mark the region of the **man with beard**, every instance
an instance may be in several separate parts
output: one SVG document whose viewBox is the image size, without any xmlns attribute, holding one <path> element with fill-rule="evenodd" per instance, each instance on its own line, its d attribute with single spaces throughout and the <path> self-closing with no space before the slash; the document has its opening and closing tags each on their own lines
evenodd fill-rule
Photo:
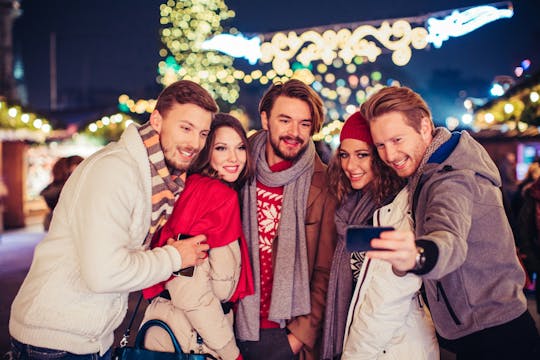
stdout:
<svg viewBox="0 0 540 360">
<path fill-rule="evenodd" d="M 331 262 L 336 240 L 334 217 L 336 200 L 329 192 L 325 166 L 317 154 L 311 136 L 320 129 L 323 122 L 322 101 L 314 91 L 299 80 L 290 80 L 285 83 L 274 84 L 264 95 L 259 106 L 263 130 L 251 137 L 251 148 L 256 165 L 256 178 L 243 188 L 243 225 L 251 256 L 255 280 L 255 294 L 240 301 L 236 322 L 240 350 L 245 359 L 289 359 L 297 357 L 313 359 L 318 358 L 319 341 Z"/>
<path fill-rule="evenodd" d="M 502 201 L 500 174 L 485 149 L 466 132 L 450 132 L 445 128 L 434 126 L 428 106 L 418 94 L 405 87 L 387 87 L 371 96 L 360 108 L 369 123 L 374 144 L 382 160 L 400 176 L 408 180 L 409 205 L 416 223 L 414 231 L 384 231 L 378 239 L 372 240 L 371 246 L 387 250 L 367 252 L 368 257 L 390 261 L 396 275 L 403 276 L 409 272 L 420 275 L 424 282 L 428 303 L 441 345 L 456 353 L 458 359 L 540 359 L 537 349 L 538 334 L 533 320 L 527 309 L 527 302 L 523 292 L 525 277 L 517 257 L 513 236 Z"/>
<path fill-rule="evenodd" d="M 120 325 L 127 312 L 128 294 L 168 279 L 174 271 L 201 263 L 206 256 L 208 245 L 199 243 L 205 240 L 204 234 L 182 241 L 169 240 L 169 245 L 149 250 L 149 245 L 152 238 L 160 229 L 172 211 L 175 200 L 183 189 L 185 172 L 206 141 L 213 115 L 218 110 L 215 101 L 201 86 L 190 81 L 177 81 L 162 91 L 148 122 L 140 127 L 129 125 L 118 142 L 111 143 L 81 163 L 65 184 L 54 212 L 49 232 L 41 243 L 36 247 L 31 268 L 12 305 L 9 329 L 12 340 L 12 354 L 15 359 L 108 359 L 116 328 Z"/>
</svg>

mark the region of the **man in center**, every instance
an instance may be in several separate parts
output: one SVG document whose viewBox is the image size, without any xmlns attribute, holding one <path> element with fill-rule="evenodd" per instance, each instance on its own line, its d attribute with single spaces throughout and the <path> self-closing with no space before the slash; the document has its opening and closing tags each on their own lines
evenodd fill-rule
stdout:
<svg viewBox="0 0 540 360">
<path fill-rule="evenodd" d="M 236 319 L 237 337 L 242 355 L 246 359 L 317 359 L 318 355 L 327 286 L 336 237 L 334 218 L 336 199 L 330 194 L 325 166 L 316 152 L 311 136 L 320 130 L 324 118 L 322 100 L 310 87 L 298 80 L 273 84 L 260 101 L 259 110 L 263 129 L 250 138 L 251 148 L 256 166 L 255 179 L 243 188 L 242 218 L 254 272 L 255 294 L 245 298 L 240 302 Z"/>
</svg>

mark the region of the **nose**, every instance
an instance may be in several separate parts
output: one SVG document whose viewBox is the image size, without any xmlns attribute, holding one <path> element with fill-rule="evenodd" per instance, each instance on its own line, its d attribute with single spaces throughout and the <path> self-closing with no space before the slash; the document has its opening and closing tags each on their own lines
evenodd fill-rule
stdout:
<svg viewBox="0 0 540 360">
<path fill-rule="evenodd" d="M 232 149 L 228 151 L 228 161 L 232 163 L 236 163 L 238 160 L 238 156 L 236 152 L 236 150 Z"/>
<path fill-rule="evenodd" d="M 295 138 L 298 137 L 299 132 L 299 128 L 300 124 L 293 121 L 290 122 L 289 130 L 289 134 L 290 136 Z"/>
<path fill-rule="evenodd" d="M 389 144 L 387 145 L 386 145 L 383 151 L 383 154 L 381 154 L 381 158 L 387 162 L 393 162 L 397 157 L 397 153 L 396 149 L 393 145 Z"/>
<path fill-rule="evenodd" d="M 189 143 L 190 147 L 191 146 L 197 151 L 201 150 L 204 146 L 206 142 L 206 137 L 197 137 L 199 138 L 193 137 Z"/>
<path fill-rule="evenodd" d="M 350 157 L 346 159 L 345 158 L 344 165 L 345 166 L 343 166 L 345 170 L 351 172 L 355 169 L 354 162 Z"/>
</svg>

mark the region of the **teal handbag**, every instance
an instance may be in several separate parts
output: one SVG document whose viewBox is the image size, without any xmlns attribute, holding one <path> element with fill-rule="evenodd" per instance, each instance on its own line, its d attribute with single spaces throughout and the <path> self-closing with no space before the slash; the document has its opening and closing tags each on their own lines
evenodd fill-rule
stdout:
<svg viewBox="0 0 540 360">
<path fill-rule="evenodd" d="M 130 335 L 131 329 L 141 302 L 143 297 L 142 292 L 138 300 L 132 316 L 126 330 L 120 343 L 120 347 L 115 348 L 112 353 L 112 360 L 197 360 L 216 359 L 211 354 L 201 354 L 189 353 L 187 354 L 183 352 L 180 345 L 173 332 L 170 328 L 164 321 L 155 319 L 145 322 L 141 327 L 135 339 L 135 347 L 129 347 L 127 346 Z M 149 350 L 144 348 L 144 342 L 147 330 L 153 326 L 158 326 L 165 330 L 170 336 L 175 352 L 164 352 Z"/>
<path fill-rule="evenodd" d="M 154 319 L 144 323 L 137 334 L 134 347 L 127 347 L 127 346 L 116 348 L 112 357 L 115 360 L 206 360 L 207 356 L 206 354 L 187 354 L 183 352 L 179 343 L 169 326 L 163 321 Z M 144 348 L 144 341 L 147 330 L 153 326 L 157 326 L 168 332 L 175 350 L 175 353 L 167 352 L 162 352 L 150 350 Z"/>
</svg>

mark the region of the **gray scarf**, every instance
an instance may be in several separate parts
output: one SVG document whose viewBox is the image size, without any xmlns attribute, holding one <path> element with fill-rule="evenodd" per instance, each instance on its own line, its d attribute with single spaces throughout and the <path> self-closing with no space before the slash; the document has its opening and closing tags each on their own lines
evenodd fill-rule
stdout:
<svg viewBox="0 0 540 360">
<path fill-rule="evenodd" d="M 284 328 L 286 321 L 298 316 L 305 315 L 311 312 L 308 262 L 305 229 L 305 215 L 309 191 L 314 169 L 315 146 L 310 139 L 306 150 L 296 161 L 291 168 L 278 172 L 272 172 L 268 165 L 265 154 L 267 138 L 267 131 L 262 131 L 253 136 L 252 147 L 252 152 L 256 165 L 256 179 L 265 185 L 271 187 L 284 187 L 283 199 L 277 241 L 274 270 L 274 276 L 269 314 L 269 320 L 277 322 Z M 259 242 L 257 210 L 256 180 L 244 186 L 242 215 L 244 232 L 247 238 L 248 247 L 251 255 L 255 284 L 255 294 L 247 297 L 240 301 L 236 318 L 237 335 L 240 340 L 258 341 L 260 326 L 260 275 Z"/>
<path fill-rule="evenodd" d="M 353 280 L 351 268 L 351 254 L 346 248 L 345 234 L 347 225 L 370 225 L 368 222 L 377 207 L 370 190 L 362 192 L 355 191 L 347 196 L 337 210 L 335 216 L 336 227 L 338 234 L 338 239 L 332 262 L 326 300 L 326 304 L 322 338 L 321 359 L 333 359 L 342 353 L 344 336 L 348 311 L 353 292 Z"/>
<path fill-rule="evenodd" d="M 424 172 L 427 162 L 433 153 L 444 143 L 450 139 L 451 133 L 445 128 L 440 127 L 435 129 L 432 141 L 428 146 L 420 163 L 415 173 L 408 179 L 409 201 L 409 206 L 412 206 L 414 194 L 417 186 Z"/>
</svg>

